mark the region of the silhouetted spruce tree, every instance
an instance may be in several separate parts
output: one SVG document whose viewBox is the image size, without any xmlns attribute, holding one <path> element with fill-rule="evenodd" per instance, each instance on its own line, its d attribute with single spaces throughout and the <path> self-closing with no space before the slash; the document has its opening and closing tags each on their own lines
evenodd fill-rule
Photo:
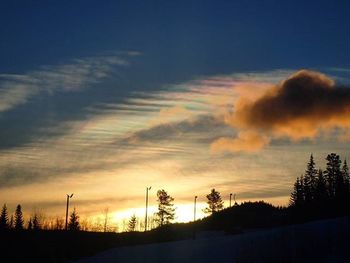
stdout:
<svg viewBox="0 0 350 263">
<path fill-rule="evenodd" d="M 35 213 L 32 220 L 33 230 L 37 230 L 36 231 L 41 229 L 41 225 L 40 224 L 39 219 L 36 213 Z"/>
<path fill-rule="evenodd" d="M 313 155 L 311 154 L 309 162 L 307 164 L 307 168 L 305 172 L 303 183 L 304 187 L 305 202 L 308 203 L 310 203 L 314 198 L 316 185 L 317 173 L 316 165 L 314 161 Z"/>
<path fill-rule="evenodd" d="M 70 219 L 68 225 L 68 229 L 72 231 L 76 231 L 80 230 L 79 217 L 76 212 L 76 211 L 75 207 L 73 211 L 70 215 Z"/>
<path fill-rule="evenodd" d="M 304 193 L 303 184 L 302 180 L 303 176 L 301 176 L 301 180 L 299 177 L 297 178 L 295 184 L 294 182 L 294 187 L 292 193 L 291 192 L 290 205 L 293 206 L 299 206 L 303 205 L 304 201 Z"/>
<path fill-rule="evenodd" d="M 322 204 L 324 202 L 328 199 L 328 192 L 326 182 L 323 171 L 320 169 L 319 168 L 316 182 L 315 195 L 315 200 L 318 204 Z"/>
<path fill-rule="evenodd" d="M 334 153 L 330 153 L 332 154 L 327 155 L 326 159 L 327 161 L 327 166 L 324 174 L 326 179 L 327 184 L 328 194 L 331 199 L 334 199 L 337 193 L 340 181 L 339 179 L 341 174 L 340 168 L 341 164 L 340 156 Z"/>
<path fill-rule="evenodd" d="M 342 169 L 343 176 L 345 181 L 345 185 L 347 198 L 350 202 L 350 177 L 348 164 L 345 158 L 344 163 Z"/>
<path fill-rule="evenodd" d="M 33 227 L 32 219 L 30 216 L 28 223 L 27 230 L 30 230 L 28 231 L 33 230 Z"/>
<path fill-rule="evenodd" d="M 350 180 L 349 173 L 349 167 L 348 167 L 346 159 L 345 159 L 342 167 L 342 171 L 343 175 L 346 180 L 347 181 L 349 181 Z"/>
<path fill-rule="evenodd" d="M 13 229 L 14 227 L 14 218 L 12 214 L 11 214 L 8 227 L 10 228 L 8 229 Z"/>
<path fill-rule="evenodd" d="M 128 231 L 130 232 L 134 232 L 136 229 L 137 220 L 135 215 L 136 214 L 132 215 L 128 223 Z"/>
<path fill-rule="evenodd" d="M 15 215 L 15 229 L 18 230 L 23 230 L 24 221 L 23 218 L 22 209 L 21 211 L 21 206 L 19 203 L 16 208 Z"/>
<path fill-rule="evenodd" d="M 169 195 L 168 195 L 166 191 L 162 189 L 157 191 L 158 212 L 156 214 L 156 220 L 155 218 L 156 223 L 160 226 L 162 226 L 171 222 L 175 217 L 175 208 L 173 208 L 173 204 L 174 198 Z"/>
<path fill-rule="evenodd" d="M 346 194 L 346 198 L 349 199 L 350 197 L 350 182 L 349 167 L 348 167 L 346 159 L 345 158 L 342 168 L 342 172 L 344 180 L 345 190 Z"/>
<path fill-rule="evenodd" d="M 300 183 L 299 178 L 298 176 L 295 182 L 293 187 L 293 191 L 291 192 L 290 201 L 290 206 L 297 206 L 299 203 L 299 195 Z"/>
<path fill-rule="evenodd" d="M 8 213 L 6 204 L 4 204 L 1 212 L 0 219 L 0 230 L 4 230 L 9 228 L 9 224 Z"/>
<path fill-rule="evenodd" d="M 300 204 L 303 205 L 305 204 L 305 190 L 304 183 L 305 179 L 304 181 L 304 177 L 305 176 L 301 175 L 300 180 Z"/>
<path fill-rule="evenodd" d="M 206 196 L 208 200 L 207 202 L 208 206 L 208 207 L 203 210 L 206 213 L 210 213 L 212 214 L 221 210 L 224 208 L 223 202 L 221 196 L 219 192 L 214 189 L 212 189 L 210 193 Z"/>
<path fill-rule="evenodd" d="M 312 200 L 312 192 L 311 181 L 309 177 L 305 175 L 304 174 L 302 184 L 303 182 L 303 187 L 304 203 L 310 203 Z"/>
</svg>

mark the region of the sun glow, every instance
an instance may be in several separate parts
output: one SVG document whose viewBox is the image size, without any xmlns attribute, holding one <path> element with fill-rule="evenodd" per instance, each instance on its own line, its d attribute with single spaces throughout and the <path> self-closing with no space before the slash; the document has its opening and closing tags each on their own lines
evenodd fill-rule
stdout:
<svg viewBox="0 0 350 263">
<path fill-rule="evenodd" d="M 137 219 L 138 223 L 137 230 L 142 231 L 144 230 L 145 212 L 145 207 L 137 207 L 139 208 L 125 209 L 127 210 L 116 211 L 111 213 L 110 222 L 118 226 L 118 232 L 122 232 L 127 230 L 127 224 L 132 216 L 135 215 Z M 186 203 L 173 206 L 176 208 L 175 213 L 175 218 L 174 223 L 190 222 L 194 220 L 194 204 Z M 158 210 L 157 206 L 148 206 L 148 225 L 151 229 L 157 226 L 154 222 L 155 216 Z M 206 216 L 203 210 L 207 205 L 204 203 L 197 203 L 196 208 L 196 220 L 202 218 Z"/>
</svg>

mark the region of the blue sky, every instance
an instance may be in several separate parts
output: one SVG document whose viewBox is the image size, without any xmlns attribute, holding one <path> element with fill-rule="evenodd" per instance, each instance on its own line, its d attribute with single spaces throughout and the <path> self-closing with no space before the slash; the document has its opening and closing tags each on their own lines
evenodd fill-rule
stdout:
<svg viewBox="0 0 350 263">
<path fill-rule="evenodd" d="M 292 67 L 348 67 L 349 54 L 344 51 L 350 41 L 348 25 L 349 19 L 347 12 L 350 4 L 346 1 L 291 1 L 287 2 L 275 1 L 175 1 L 90 1 L 7 1 L 3 1 L 1 11 L 1 71 L 12 72 L 25 71 L 44 65 L 56 64 L 73 58 L 89 56 L 111 51 L 136 50 L 144 54 L 144 59 L 138 65 L 144 72 L 139 74 L 159 81 L 159 72 L 165 74 L 163 81 L 168 82 L 191 77 L 195 74 L 224 73 L 236 71 Z"/>
<path fill-rule="evenodd" d="M 341 84 L 349 84 L 350 54 L 349 1 L 116 1 L 1 1 L 0 10 L 0 178 L 3 190 L 0 200 L 10 204 L 18 202 L 25 203 L 29 213 L 36 207 L 44 207 L 53 214 L 60 205 L 60 196 L 66 196 L 57 190 L 47 194 L 47 201 L 42 202 L 35 192 L 40 190 L 55 188 L 59 185 L 70 191 L 81 189 L 81 209 L 87 214 L 95 212 L 106 203 L 116 211 L 138 206 L 137 200 L 142 199 L 144 185 L 152 184 L 171 189 L 183 205 L 191 199 L 193 190 L 203 194 L 211 187 L 221 187 L 226 195 L 235 187 L 243 199 L 267 199 L 280 204 L 287 203 L 291 182 L 301 173 L 310 152 L 316 152 L 316 159 L 322 164 L 325 154 L 332 150 L 348 156 L 344 144 L 323 138 L 317 143 L 308 139 L 296 142 L 292 138 L 269 137 L 269 144 L 259 153 L 238 153 L 212 154 L 210 148 L 215 139 L 229 136 L 241 139 L 239 131 L 219 117 L 230 111 L 237 94 L 231 90 L 249 86 L 262 90 L 281 81 L 302 68 L 323 72 Z M 130 203 L 114 204 L 121 198 L 113 192 L 113 188 L 101 183 L 102 178 L 111 185 L 124 184 L 123 173 L 139 181 L 130 195 Z M 273 157 L 283 152 L 283 160 L 292 159 L 300 163 L 300 168 L 290 164 L 278 171 Z M 15 195 L 20 191 L 26 194 L 25 201 Z M 276 180 L 276 174 L 283 173 L 284 181 Z M 255 169 L 259 169 L 259 176 L 248 175 Z M 242 176 L 238 172 L 242 167 L 242 163 L 246 165 Z M 86 209 L 87 203 L 96 205 Z"/>
</svg>

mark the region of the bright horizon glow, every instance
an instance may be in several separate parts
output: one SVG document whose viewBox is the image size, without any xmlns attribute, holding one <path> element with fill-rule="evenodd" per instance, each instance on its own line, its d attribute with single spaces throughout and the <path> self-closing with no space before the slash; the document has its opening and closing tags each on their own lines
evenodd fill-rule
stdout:
<svg viewBox="0 0 350 263">
<path fill-rule="evenodd" d="M 174 223 L 184 223 L 193 221 L 194 217 L 194 204 L 174 204 L 175 212 L 175 216 Z M 138 208 L 129 209 L 121 211 L 114 211 L 112 217 L 115 222 L 119 222 L 126 219 L 130 219 L 132 215 L 135 215 L 136 217 L 145 220 L 145 207 L 140 207 Z M 208 205 L 203 202 L 197 202 L 196 211 L 196 219 L 200 219 L 207 216 L 202 210 Z M 158 209 L 157 205 L 153 205 L 148 207 L 148 217 L 153 217 L 155 213 L 157 213 Z"/>
</svg>

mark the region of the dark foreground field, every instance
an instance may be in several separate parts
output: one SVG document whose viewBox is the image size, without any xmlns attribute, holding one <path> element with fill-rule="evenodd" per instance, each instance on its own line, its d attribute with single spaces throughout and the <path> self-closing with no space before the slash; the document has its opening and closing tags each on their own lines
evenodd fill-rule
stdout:
<svg viewBox="0 0 350 263">
<path fill-rule="evenodd" d="M 332 261 L 345 258 L 344 251 L 349 248 L 350 226 L 349 212 L 347 206 L 338 207 L 333 205 L 325 206 L 321 210 L 317 207 L 310 206 L 285 208 L 273 206 L 264 202 L 246 202 L 223 210 L 196 222 L 171 224 L 145 232 L 109 233 L 74 231 L 25 230 L 19 231 L 14 230 L 0 231 L 1 257 L 8 259 L 8 262 L 67 262 L 89 257 L 109 249 L 121 247 L 138 247 L 119 250 L 124 253 L 113 254 L 110 262 L 137 262 L 145 257 L 149 263 L 152 257 L 155 263 L 167 258 L 166 262 L 178 259 L 182 261 L 186 260 L 186 255 L 190 258 L 199 258 L 205 261 L 210 258 L 215 261 L 219 259 L 233 259 L 237 262 L 249 262 L 250 257 L 254 263 L 258 256 L 260 263 L 276 259 L 280 262 L 309 262 L 316 262 L 312 258 L 321 261 L 331 257 Z M 174 246 L 170 242 L 183 241 Z M 213 239 L 220 235 L 219 239 Z M 206 241 L 201 240 L 208 237 Z M 204 259 L 201 255 L 206 255 Z"/>
<path fill-rule="evenodd" d="M 78 232 L 62 231 L 23 231 L 21 232 L 11 231 L 0 233 L 1 257 L 8 259 L 8 262 L 66 262 L 88 256 L 107 249 L 120 246 L 129 246 L 137 244 L 155 243 L 170 240 L 175 240 L 189 238 L 193 233 L 183 233 L 179 235 L 175 233 L 171 233 L 167 234 L 158 232 L 149 232 L 145 233 L 141 232 L 125 233 L 112 233 L 90 232 L 76 231 Z"/>
<path fill-rule="evenodd" d="M 350 217 L 342 217 L 340 218 L 328 219 L 301 224 L 251 230 L 246 230 L 241 233 L 230 233 L 226 231 L 197 231 L 195 240 L 192 232 L 180 225 L 175 230 L 167 229 L 163 231 L 152 231 L 145 233 L 105 233 L 50 231 L 28 232 L 9 232 L 1 234 L 1 255 L 8 260 L 0 262 L 67 262 L 81 260 L 80 262 L 210 262 L 350 262 L 349 244 L 350 230 Z"/>
<path fill-rule="evenodd" d="M 126 262 L 130 263 L 139 262 L 179 262 L 183 263 L 210 262 L 345 262 L 350 262 L 349 244 L 350 230 L 350 217 L 339 218 L 312 222 L 304 224 L 287 226 L 255 231 L 236 235 L 226 235 L 222 232 L 210 233 L 205 237 L 189 240 L 143 245 L 115 248 L 99 254 L 93 257 L 83 259 L 78 263 L 87 263 L 102 262 L 106 263 L 119 262 Z"/>
</svg>

